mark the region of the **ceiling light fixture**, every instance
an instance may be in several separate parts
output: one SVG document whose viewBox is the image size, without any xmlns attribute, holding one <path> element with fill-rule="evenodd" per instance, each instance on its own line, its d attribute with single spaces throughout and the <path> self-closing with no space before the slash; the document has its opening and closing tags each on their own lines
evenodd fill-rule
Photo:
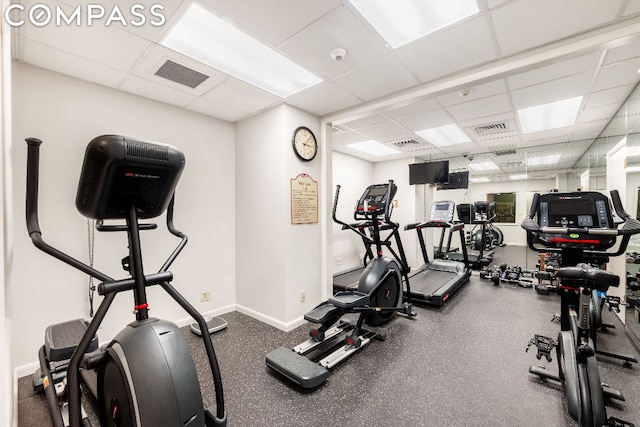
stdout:
<svg viewBox="0 0 640 427">
<path fill-rule="evenodd" d="M 271 48 L 238 29 L 229 22 L 217 16 L 195 2 L 187 10 L 159 44 L 224 72 L 239 79 L 284 98 L 321 82 L 320 78 Z"/>
<path fill-rule="evenodd" d="M 527 166 L 537 166 L 557 164 L 562 154 L 552 154 L 554 155 L 549 155 L 536 157 L 532 157 L 527 159 Z"/>
<path fill-rule="evenodd" d="M 630 167 L 626 167 L 625 172 L 627 173 L 631 173 L 640 172 L 640 166 L 628 166 Z"/>
<path fill-rule="evenodd" d="M 510 175 L 510 179 L 513 180 L 522 180 L 527 179 L 527 174 L 516 174 L 514 175 Z"/>
<path fill-rule="evenodd" d="M 374 140 L 368 140 L 366 141 L 360 142 L 347 145 L 347 147 L 369 154 L 375 156 L 382 156 L 396 154 L 400 153 L 400 151 L 388 145 L 379 142 Z"/>
<path fill-rule="evenodd" d="M 473 183 L 483 183 L 488 182 L 491 180 L 487 177 L 479 177 L 475 178 L 470 178 L 469 181 Z"/>
<path fill-rule="evenodd" d="M 354 7 L 388 43 L 394 49 L 416 40 L 436 31 L 460 21 L 479 12 L 476 0 L 397 0 L 393 1 L 383 0 L 348 0 Z"/>
<path fill-rule="evenodd" d="M 444 125 L 444 126 L 416 131 L 416 134 L 425 139 L 435 146 L 438 147 L 448 146 L 458 144 L 471 142 L 471 139 L 455 124 Z"/>
<path fill-rule="evenodd" d="M 584 96 L 579 96 L 572 98 L 566 99 L 541 105 L 519 109 L 518 114 L 521 126 L 522 133 L 525 134 L 537 132 L 569 126 L 575 124 L 579 110 Z"/>
<path fill-rule="evenodd" d="M 485 162 L 479 162 L 471 163 L 470 162 L 469 167 L 477 171 L 480 171 L 495 170 L 500 168 L 492 161 L 487 161 Z"/>
</svg>

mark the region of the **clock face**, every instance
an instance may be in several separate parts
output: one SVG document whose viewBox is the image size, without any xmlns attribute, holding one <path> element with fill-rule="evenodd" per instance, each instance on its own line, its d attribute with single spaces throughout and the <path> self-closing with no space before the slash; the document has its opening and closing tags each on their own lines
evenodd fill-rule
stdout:
<svg viewBox="0 0 640 427">
<path fill-rule="evenodd" d="M 292 142 L 294 151 L 301 160 L 308 161 L 312 160 L 316 156 L 318 147 L 316 139 L 312 131 L 305 127 L 300 127 L 295 130 Z"/>
</svg>

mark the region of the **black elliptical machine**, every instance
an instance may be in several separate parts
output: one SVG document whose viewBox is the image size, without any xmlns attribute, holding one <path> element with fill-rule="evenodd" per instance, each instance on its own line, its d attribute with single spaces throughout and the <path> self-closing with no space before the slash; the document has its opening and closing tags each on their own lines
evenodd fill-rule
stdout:
<svg viewBox="0 0 640 427">
<path fill-rule="evenodd" d="M 81 374 L 95 378 L 98 409 L 101 426 L 223 426 L 227 424 L 220 373 L 210 336 L 204 333 L 203 339 L 214 383 L 216 404 L 210 408 L 204 408 L 196 368 L 181 330 L 174 323 L 150 317 L 146 293 L 147 286 L 159 285 L 186 311 L 195 319 L 202 330 L 206 330 L 206 324 L 202 316 L 170 283 L 174 275 L 167 270 L 187 243 L 187 237 L 173 226 L 173 193 L 185 164 L 184 156 L 176 147 L 134 140 L 114 135 L 103 135 L 92 140 L 86 150 L 75 206 L 84 216 L 98 220 L 117 219 L 126 221 L 126 225 L 102 225 L 102 231 L 119 231 L 127 233 L 129 254 L 122 263 L 132 277 L 116 280 L 47 244 L 42 239 L 38 217 L 39 139 L 28 137 L 26 212 L 28 232 L 35 246 L 55 258 L 101 281 L 97 289 L 104 298 L 90 323 L 75 321 L 72 328 L 62 324 L 48 328 L 45 345 L 39 351 L 44 388 L 53 427 L 89 425 L 88 419 L 83 417 L 81 401 Z M 141 224 L 138 220 L 157 217 L 167 210 L 167 227 L 170 233 L 181 239 L 157 274 L 144 274 L 139 231 L 157 228 L 155 224 Z M 135 320 L 129 324 L 106 346 L 90 354 L 86 352 L 96 347 L 96 332 L 118 293 L 133 291 Z M 53 371 L 66 380 L 65 393 L 56 394 L 56 381 Z M 59 361 L 50 360 L 52 353 L 57 358 L 65 354 L 70 359 Z M 64 351 L 51 351 L 59 346 Z M 70 336 L 61 336 L 71 330 Z"/>
<path fill-rule="evenodd" d="M 632 218 L 624 211 L 617 190 L 612 190 L 611 197 L 617 216 L 623 220 L 620 229 L 614 224 L 609 199 L 603 194 L 596 192 L 584 192 L 535 194 L 529 215 L 521 225 L 527 232 L 527 241 L 530 248 L 539 252 L 555 252 L 561 254 L 561 265 L 557 272 L 560 283 L 558 289 L 561 299 L 561 330 L 556 341 L 549 337 L 535 335 L 526 350 L 534 344 L 537 348 L 537 358 L 551 360 L 551 352 L 555 346 L 558 365 L 558 374 L 554 374 L 539 366 L 531 366 L 529 372 L 542 378 L 556 381 L 562 384 L 567 403 L 568 414 L 582 427 L 603 426 L 629 427 L 633 424 L 606 415 L 605 398 L 625 400 L 620 392 L 601 383 L 597 363 L 595 346 L 591 336 L 592 331 L 590 309 L 593 290 L 606 292 L 610 286 L 619 287 L 619 277 L 613 273 L 595 268 L 591 265 L 603 265 L 610 257 L 624 254 L 631 235 L 640 233 L 640 222 Z M 618 249 L 614 249 L 618 236 L 622 236 Z"/>
<path fill-rule="evenodd" d="M 400 312 L 410 316 L 416 315 L 412 308 L 411 301 L 403 302 L 403 275 L 407 285 L 407 295 L 411 295 L 406 273 L 408 268 L 403 249 L 398 237 L 399 257 L 390 247 L 390 239 L 380 239 L 380 227 L 391 227 L 392 233 L 397 232 L 399 225 L 391 221 L 392 201 L 398 187 L 390 180 L 387 184 L 372 185 L 367 188 L 357 203 L 354 214 L 355 220 L 370 223 L 372 228 L 370 238 L 362 230 L 336 218 L 336 211 L 339 197 L 340 185 L 337 186 L 333 208 L 333 218 L 335 222 L 355 232 L 368 244 L 375 246 L 377 256 L 368 263 L 359 280 L 357 290 L 348 290 L 339 292 L 304 315 L 305 320 L 321 326 L 310 331 L 308 340 L 291 349 L 281 347 L 270 352 L 266 357 L 266 365 L 303 389 L 315 388 L 324 383 L 329 376 L 329 370 L 345 359 L 363 348 L 374 339 L 385 339 L 379 331 L 363 327 L 365 324 L 372 327 L 380 326 L 391 320 L 395 313 Z M 342 316 L 351 313 L 359 314 L 355 323 L 342 320 Z M 383 256 L 383 245 L 392 251 L 394 258 Z"/>
</svg>

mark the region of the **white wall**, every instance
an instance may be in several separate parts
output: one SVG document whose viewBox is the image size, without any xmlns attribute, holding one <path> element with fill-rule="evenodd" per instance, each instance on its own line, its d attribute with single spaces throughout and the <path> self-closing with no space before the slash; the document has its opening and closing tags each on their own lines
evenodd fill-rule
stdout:
<svg viewBox="0 0 640 427">
<path fill-rule="evenodd" d="M 626 136 L 607 153 L 607 189 L 606 196 L 612 189 L 617 189 L 623 206 L 627 206 L 627 185 L 618 185 L 621 183 L 626 183 L 627 179 L 625 170 L 626 164 Z M 626 277 L 626 256 L 618 256 L 612 257 L 607 265 L 607 269 L 620 277 L 623 285 Z M 626 292 L 626 287 L 622 285 L 618 287 L 613 287 L 608 290 L 609 294 L 620 297 L 624 300 Z M 616 313 L 622 322 L 625 323 L 625 314 L 626 306 L 621 304 L 619 313 Z"/>
<path fill-rule="evenodd" d="M 237 222 L 236 244 L 237 298 L 238 310 L 284 330 L 288 330 L 302 323 L 302 315 L 320 302 L 324 293 L 321 277 L 321 223 L 315 224 L 292 225 L 290 209 L 290 181 L 300 173 L 307 173 L 318 182 L 320 199 L 325 182 L 320 179 L 321 163 L 321 151 L 312 162 L 301 162 L 292 151 L 291 139 L 294 129 L 303 125 L 310 128 L 320 141 L 320 124 L 318 118 L 286 105 L 283 105 L 237 123 L 236 162 Z M 306 301 L 300 302 L 300 294 L 303 290 L 306 294 Z"/>
<path fill-rule="evenodd" d="M 339 219 L 347 223 L 354 223 L 354 207 L 365 189 L 370 185 L 374 184 L 373 171 L 374 167 L 373 163 L 337 152 L 332 152 L 333 184 L 332 193 L 335 197 L 335 185 L 341 185 L 339 201 L 336 214 Z M 364 248 L 361 238 L 351 231 L 342 229 L 340 225 L 332 222 L 333 254 L 331 265 L 333 273 L 348 270 L 362 265 L 362 258 L 364 254 Z"/>
<path fill-rule="evenodd" d="M 189 243 L 171 268 L 175 278 L 173 283 L 200 311 L 217 313 L 232 310 L 235 302 L 235 125 L 195 113 L 16 62 L 13 69 L 13 167 L 13 213 L 15 220 L 13 272 L 9 300 L 14 327 L 14 365 L 19 366 L 35 361 L 37 349 L 42 343 L 45 326 L 52 323 L 88 315 L 87 277 L 36 249 L 27 236 L 24 220 L 24 193 L 26 150 L 25 137 L 34 136 L 44 140 L 41 148 L 40 219 L 44 240 L 87 262 L 87 221 L 75 210 L 75 194 L 85 146 L 94 137 L 108 132 L 173 144 L 182 149 L 186 157 L 186 166 L 176 192 L 175 225 L 190 237 Z M 113 277 L 121 278 L 125 275 L 120 266 L 120 259 L 127 254 L 126 234 L 121 233 L 96 233 L 95 266 Z M 179 240 L 166 231 L 164 216 L 158 219 L 159 231 L 141 233 L 145 272 L 156 272 Z M 118 296 L 99 333 L 100 341 L 108 340 L 132 319 L 132 295 L 124 294 Z M 187 314 L 159 289 L 151 289 L 149 293 L 150 315 L 185 322 Z M 205 290 L 211 291 L 211 302 L 200 303 L 199 294 Z"/>
</svg>

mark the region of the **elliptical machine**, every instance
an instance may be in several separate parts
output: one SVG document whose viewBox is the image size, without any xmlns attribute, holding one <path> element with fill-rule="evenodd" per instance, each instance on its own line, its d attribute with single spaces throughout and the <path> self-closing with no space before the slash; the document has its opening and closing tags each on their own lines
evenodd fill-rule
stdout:
<svg viewBox="0 0 640 427">
<path fill-rule="evenodd" d="M 403 303 L 403 275 L 407 286 L 407 296 L 411 295 L 409 282 L 406 273 L 408 269 L 403 248 L 398 238 L 399 256 L 392 250 L 395 259 L 383 256 L 383 246 L 390 248 L 390 239 L 381 239 L 380 230 L 381 226 L 390 227 L 395 233 L 400 225 L 391 221 L 392 200 L 398 188 L 391 179 L 387 184 L 373 185 L 367 188 L 357 203 L 354 214 L 354 220 L 370 222 L 372 229 L 370 238 L 362 230 L 338 219 L 336 215 L 340 186 L 337 186 L 333 208 L 333 218 L 335 222 L 357 233 L 367 243 L 376 247 L 376 257 L 368 263 L 359 280 L 357 290 L 348 290 L 339 292 L 304 315 L 305 320 L 321 326 L 311 329 L 309 339 L 290 350 L 284 347 L 273 350 L 266 357 L 266 365 L 302 388 L 309 389 L 318 387 L 328 379 L 330 369 L 367 345 L 374 339 L 383 339 L 382 334 L 372 329 L 365 328 L 364 324 L 374 327 L 385 325 L 398 311 L 412 317 L 416 315 L 412 308 L 411 300 Z M 350 313 L 359 313 L 356 323 L 341 320 L 342 316 Z"/>
<path fill-rule="evenodd" d="M 624 254 L 631 235 L 640 233 L 640 222 L 632 218 L 624 211 L 617 190 L 612 190 L 611 197 L 616 213 L 623 221 L 621 228 L 615 228 L 608 197 L 596 192 L 584 192 L 535 194 L 529 215 L 521 225 L 527 232 L 527 241 L 530 248 L 539 252 L 561 252 L 561 266 L 556 273 L 561 282 L 558 289 L 561 299 L 561 328 L 557 342 L 551 338 L 537 335 L 530 341 L 527 350 L 534 344 L 537 348 L 537 358 L 551 360 L 551 352 L 555 346 L 558 365 L 558 374 L 554 374 L 539 366 L 531 366 L 529 372 L 543 378 L 561 382 L 565 395 L 569 414 L 582 426 L 603 426 L 630 427 L 634 424 L 606 416 L 605 397 L 620 400 L 625 400 L 620 392 L 601 383 L 597 363 L 595 346 L 591 337 L 590 308 L 593 290 L 606 292 L 610 286 L 618 286 L 620 281 L 617 275 L 591 266 L 595 259 L 601 265 L 611 257 Z M 609 251 L 616 243 L 618 235 L 622 237 L 618 250 Z"/>
<path fill-rule="evenodd" d="M 215 407 L 204 408 L 195 366 L 184 337 L 178 327 L 170 322 L 149 317 L 146 290 L 148 286 L 159 285 L 186 311 L 195 319 L 202 330 L 206 330 L 206 323 L 201 315 L 170 283 L 174 275 L 168 270 L 186 244 L 188 237 L 173 226 L 173 193 L 185 164 L 184 155 L 176 147 L 135 140 L 116 135 L 104 135 L 91 140 L 86 151 L 75 206 L 84 216 L 99 220 L 124 219 L 127 225 L 103 225 L 107 231 L 121 231 L 127 233 L 129 254 L 122 263 L 131 274 L 130 278 L 116 280 L 49 245 L 42 239 L 38 216 L 39 139 L 27 138 L 28 149 L 26 207 L 27 228 L 34 246 L 61 261 L 101 281 L 97 289 L 104 298 L 90 323 L 74 322 L 78 342 L 66 342 L 70 359 L 65 363 L 67 404 L 56 393 L 49 359 L 51 351 L 43 346 L 39 353 L 44 389 L 52 422 L 55 427 L 65 427 L 67 415 L 71 427 L 87 426 L 88 420 L 82 416 L 80 380 L 81 367 L 84 373 L 96 372 L 98 412 L 101 426 L 223 426 L 227 424 L 220 372 L 210 336 L 204 333 L 203 339 L 214 383 L 216 402 Z M 139 219 L 155 218 L 167 210 L 167 227 L 170 233 L 181 239 L 157 274 L 144 274 L 139 231 L 157 228 L 154 224 L 140 224 Z M 126 327 L 105 347 L 90 354 L 85 354 L 96 341 L 96 333 L 117 293 L 133 290 L 135 320 Z M 65 342 L 65 336 L 51 342 Z"/>
</svg>

